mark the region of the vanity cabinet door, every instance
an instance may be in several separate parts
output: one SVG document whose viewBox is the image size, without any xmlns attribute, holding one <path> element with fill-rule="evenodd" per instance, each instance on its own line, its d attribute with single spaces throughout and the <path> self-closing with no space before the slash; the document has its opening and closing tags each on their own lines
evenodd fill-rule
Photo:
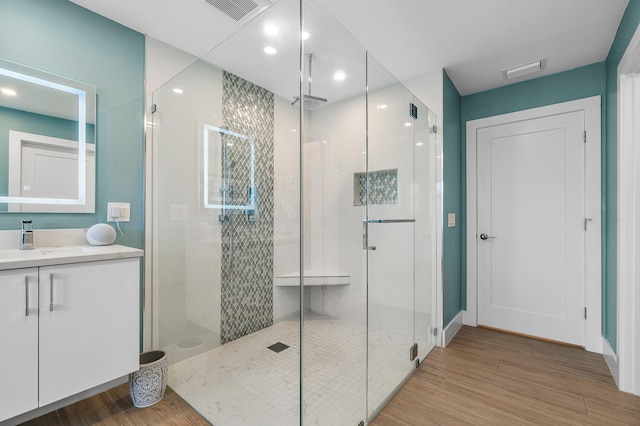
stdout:
<svg viewBox="0 0 640 426">
<path fill-rule="evenodd" d="M 139 368 L 139 305 L 140 281 L 139 258 L 81 263 L 40 268 L 40 354 L 39 358 L 40 374 L 39 402 L 42 406 L 123 376 Z"/>
<path fill-rule="evenodd" d="M 4 271 L 0 271 L 0 407 L 0 422 L 7 419 L 38 407 L 38 268 L 33 268 Z"/>
</svg>

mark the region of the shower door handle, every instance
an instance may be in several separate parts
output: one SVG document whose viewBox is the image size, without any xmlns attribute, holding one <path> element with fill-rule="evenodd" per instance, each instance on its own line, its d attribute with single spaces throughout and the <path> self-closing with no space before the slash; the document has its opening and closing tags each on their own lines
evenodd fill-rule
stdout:
<svg viewBox="0 0 640 426">
<path fill-rule="evenodd" d="M 375 250 L 378 248 L 375 246 L 368 246 L 368 234 L 367 225 L 370 223 L 378 223 L 382 224 L 397 223 L 415 223 L 415 219 L 370 219 L 366 220 L 363 220 L 363 250 Z"/>
<path fill-rule="evenodd" d="M 363 222 L 372 223 L 379 223 L 383 224 L 394 223 L 415 223 L 415 219 L 368 219 L 370 220 L 366 220 Z"/>
</svg>

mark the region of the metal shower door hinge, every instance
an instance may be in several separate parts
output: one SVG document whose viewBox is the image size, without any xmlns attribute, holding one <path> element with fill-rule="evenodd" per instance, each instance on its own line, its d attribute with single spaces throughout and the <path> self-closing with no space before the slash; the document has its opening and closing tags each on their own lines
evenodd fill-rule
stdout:
<svg viewBox="0 0 640 426">
<path fill-rule="evenodd" d="M 418 345 L 419 344 L 415 343 L 411 346 L 410 351 L 410 361 L 412 361 L 417 358 L 418 354 Z"/>
<path fill-rule="evenodd" d="M 411 103 L 410 104 L 410 116 L 417 120 L 418 117 L 418 108 L 415 104 Z"/>
</svg>

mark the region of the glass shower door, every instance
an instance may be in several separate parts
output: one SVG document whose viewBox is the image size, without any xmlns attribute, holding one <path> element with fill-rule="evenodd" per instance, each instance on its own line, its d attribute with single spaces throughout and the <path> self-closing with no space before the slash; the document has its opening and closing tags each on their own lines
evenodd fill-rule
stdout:
<svg viewBox="0 0 640 426">
<path fill-rule="evenodd" d="M 364 203 L 354 203 L 354 177 L 365 173 L 366 145 L 365 131 L 366 107 L 366 50 L 344 27 L 315 1 L 305 0 L 303 6 L 303 29 L 309 32 L 309 38 L 303 41 L 301 60 L 303 81 L 302 104 L 303 133 L 301 151 L 303 225 L 302 234 L 303 271 L 302 384 L 302 425 L 354 426 L 366 421 L 366 334 L 366 279 L 361 238 Z M 337 69 L 345 69 L 344 79 L 338 81 L 334 77 Z M 339 44 L 327 42 L 339 38 Z"/>
<path fill-rule="evenodd" d="M 437 267 L 437 261 L 438 203 L 437 164 L 436 115 L 415 97 L 413 102 L 417 107 L 418 117 L 413 123 L 414 163 L 414 185 L 413 194 L 416 218 L 414 239 L 415 255 L 415 278 L 414 311 L 415 337 L 418 348 L 418 356 L 420 363 L 437 344 Z"/>
<path fill-rule="evenodd" d="M 368 418 L 372 417 L 411 373 L 416 364 L 417 350 L 415 335 L 415 242 L 416 228 L 415 193 L 414 128 L 418 126 L 424 112 L 415 104 L 413 95 L 369 55 L 367 71 L 368 83 L 367 110 L 367 122 L 368 128 L 366 173 L 357 176 L 356 185 L 360 185 L 359 201 L 366 206 L 363 221 L 363 248 L 366 252 L 368 299 L 368 351 L 367 384 Z"/>
</svg>

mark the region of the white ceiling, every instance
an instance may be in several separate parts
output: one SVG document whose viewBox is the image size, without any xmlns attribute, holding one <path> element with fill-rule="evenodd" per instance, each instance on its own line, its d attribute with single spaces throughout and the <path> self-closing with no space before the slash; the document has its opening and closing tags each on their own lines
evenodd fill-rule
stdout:
<svg viewBox="0 0 640 426">
<path fill-rule="evenodd" d="M 322 42 L 316 40 L 312 50 L 313 33 L 308 42 L 309 47 L 317 56 L 314 66 L 313 94 L 324 97 L 345 97 L 347 93 L 337 94 L 319 81 L 335 65 L 323 64 L 323 59 L 339 56 L 336 52 L 342 51 L 342 59 L 352 57 L 357 48 L 348 35 L 352 33 L 372 55 L 399 80 L 404 81 L 445 69 L 461 94 L 465 95 L 598 62 L 605 60 L 629 0 L 394 0 L 312 0 L 328 12 L 326 17 L 316 6 L 305 11 L 307 29 L 312 23 L 331 26 L 329 14 L 333 15 L 347 30 L 323 31 Z M 291 97 L 298 91 L 296 86 L 271 87 L 260 80 L 273 81 L 274 75 L 281 76 L 284 64 L 297 64 L 298 50 L 295 36 L 289 39 L 269 63 L 261 52 L 252 53 L 254 48 L 262 49 L 264 36 L 259 31 L 264 20 L 279 16 L 297 25 L 298 11 L 290 6 L 297 4 L 297 0 L 278 0 L 276 5 L 241 29 L 237 23 L 202 0 L 72 0 L 73 2 L 131 28 L 199 57 L 203 56 L 213 48 L 228 39 L 206 59 L 286 97 Z M 506 82 L 501 75 L 503 69 L 525 64 L 543 58 L 547 59 L 547 68 L 538 74 Z M 280 38 L 287 33 L 280 30 Z"/>
</svg>

